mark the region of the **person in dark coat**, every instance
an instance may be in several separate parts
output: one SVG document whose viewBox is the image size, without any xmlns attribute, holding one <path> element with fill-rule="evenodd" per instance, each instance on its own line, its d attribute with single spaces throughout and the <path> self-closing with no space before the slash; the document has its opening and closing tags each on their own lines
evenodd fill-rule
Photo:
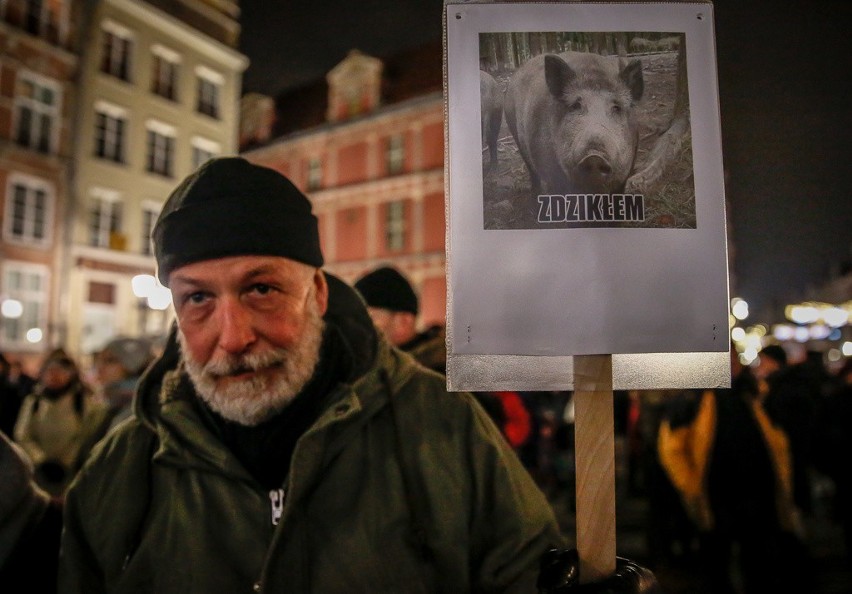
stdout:
<svg viewBox="0 0 852 594">
<path fill-rule="evenodd" d="M 755 373 L 760 390 L 763 406 L 772 421 L 784 430 L 788 438 L 792 463 L 794 501 L 799 510 L 805 513 L 810 513 L 812 509 L 812 468 L 810 451 L 815 413 L 821 399 L 821 387 L 814 381 L 808 364 L 804 363 L 789 365 L 786 352 L 782 346 L 774 344 L 765 347 L 760 351 L 758 364 Z"/>
<path fill-rule="evenodd" d="M 419 299 L 408 279 L 394 267 L 383 266 L 369 272 L 358 279 L 353 285 L 364 299 L 373 322 L 392 344 L 409 353 L 423 365 L 445 375 L 447 362 L 446 335 L 443 326 L 435 324 L 422 331 L 417 331 L 417 317 L 419 313 Z M 529 441 L 532 435 L 532 424 L 531 415 L 521 395 L 513 391 L 490 392 L 474 392 L 474 395 L 516 451 Z"/>
<path fill-rule="evenodd" d="M 58 556 L 62 523 L 62 504 L 60 499 L 51 497 L 35 483 L 33 463 L 18 445 L 0 432 L 0 585 L 5 594 L 31 593 L 50 594 L 56 591 Z"/>
<path fill-rule="evenodd" d="M 685 510 L 699 532 L 699 551 L 705 574 L 715 594 L 735 593 L 730 569 L 735 560 L 742 576 L 745 594 L 801 592 L 809 585 L 809 560 L 799 540 L 799 518 L 792 499 L 791 465 L 787 438 L 783 431 L 772 423 L 758 400 L 758 382 L 749 369 L 738 361 L 736 350 L 732 347 L 732 380 L 730 389 L 706 390 L 701 395 L 685 393 L 683 399 L 672 403 L 660 428 L 658 442 L 660 461 L 680 495 Z M 785 566 L 789 571 L 778 571 Z"/>
<path fill-rule="evenodd" d="M 470 393 L 447 393 L 442 377 L 422 367 L 376 332 L 363 303 L 352 288 L 324 270 L 317 221 L 307 197 L 278 172 L 236 157 L 210 160 L 179 185 L 166 202 L 153 232 L 159 279 L 171 290 L 177 319 L 164 352 L 143 375 L 134 403 L 134 416 L 110 432 L 88 458 L 66 496 L 60 562 L 60 591 L 67 594 L 111 591 L 171 593 L 216 592 L 498 592 L 526 594 L 535 590 L 542 556 L 562 540 L 552 510 Z M 616 592 L 648 592 L 647 582 L 630 579 L 636 568 L 621 576 Z M 613 592 L 612 582 L 583 586 L 583 592 Z"/>
<path fill-rule="evenodd" d="M 23 396 L 18 389 L 12 382 L 10 378 L 11 363 L 0 352 L 0 431 L 10 438 L 13 434 L 14 428 L 20 409 L 23 400 Z"/>
<path fill-rule="evenodd" d="M 816 415 L 812 446 L 813 461 L 816 468 L 831 479 L 835 486 L 833 511 L 844 532 L 845 551 L 848 559 L 852 564 L 852 465 L 849 460 L 849 452 L 852 452 L 852 358 L 848 358 L 838 373 L 835 387 L 821 403 Z"/>
<path fill-rule="evenodd" d="M 443 374 L 446 372 L 446 336 L 443 326 L 435 323 L 422 331 L 418 331 L 419 299 L 408 279 L 394 267 L 383 266 L 369 272 L 358 279 L 353 286 L 366 302 L 368 313 L 376 326 L 392 344 L 404 351 L 411 353 L 423 366 Z"/>
</svg>

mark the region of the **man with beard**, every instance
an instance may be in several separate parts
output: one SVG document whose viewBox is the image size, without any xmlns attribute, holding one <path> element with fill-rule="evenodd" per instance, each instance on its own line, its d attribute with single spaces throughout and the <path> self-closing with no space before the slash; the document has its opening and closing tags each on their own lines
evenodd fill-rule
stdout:
<svg viewBox="0 0 852 594">
<path fill-rule="evenodd" d="M 359 296 L 342 282 L 323 272 L 317 222 L 307 198 L 281 174 L 236 157 L 210 160 L 172 192 L 153 231 L 159 279 L 172 291 L 177 323 L 164 352 L 142 377 L 135 401 L 135 417 L 112 432 L 94 451 L 68 494 L 60 566 L 60 592 L 467 592 L 533 592 L 542 553 L 561 542 L 552 510 L 470 394 L 447 394 L 442 376 L 427 371 L 378 336 Z"/>
</svg>

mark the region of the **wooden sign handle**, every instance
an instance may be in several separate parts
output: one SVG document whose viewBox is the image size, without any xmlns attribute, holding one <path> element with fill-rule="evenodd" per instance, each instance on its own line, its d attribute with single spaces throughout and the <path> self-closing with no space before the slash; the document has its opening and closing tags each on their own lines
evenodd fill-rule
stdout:
<svg viewBox="0 0 852 594">
<path fill-rule="evenodd" d="M 576 538 L 580 564 L 580 583 L 588 583 L 608 577 L 615 571 L 616 562 L 614 427 L 613 420 L 612 355 L 583 355 L 574 357 L 575 464 L 576 472 Z"/>
</svg>

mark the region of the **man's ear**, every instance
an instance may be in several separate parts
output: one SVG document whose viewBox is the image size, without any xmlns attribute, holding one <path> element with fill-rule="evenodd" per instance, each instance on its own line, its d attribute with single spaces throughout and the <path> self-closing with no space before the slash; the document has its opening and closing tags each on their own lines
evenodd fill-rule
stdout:
<svg viewBox="0 0 852 594">
<path fill-rule="evenodd" d="M 313 282 L 315 289 L 315 295 L 321 316 L 324 315 L 328 306 L 328 297 L 329 293 L 328 284 L 325 275 L 321 269 L 317 269 L 314 274 Z"/>
</svg>

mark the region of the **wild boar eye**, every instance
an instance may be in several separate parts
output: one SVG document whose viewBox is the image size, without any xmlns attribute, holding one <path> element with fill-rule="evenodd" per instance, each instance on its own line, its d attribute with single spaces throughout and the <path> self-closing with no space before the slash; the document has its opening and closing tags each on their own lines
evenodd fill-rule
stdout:
<svg viewBox="0 0 852 594">
<path fill-rule="evenodd" d="M 582 108 L 582 104 L 581 100 L 578 98 L 571 102 L 569 103 L 568 107 L 569 111 L 575 112 L 581 110 Z"/>
<path fill-rule="evenodd" d="M 622 114 L 623 110 L 623 107 L 619 104 L 614 104 L 611 109 L 611 111 L 614 115 L 618 115 Z"/>
</svg>

